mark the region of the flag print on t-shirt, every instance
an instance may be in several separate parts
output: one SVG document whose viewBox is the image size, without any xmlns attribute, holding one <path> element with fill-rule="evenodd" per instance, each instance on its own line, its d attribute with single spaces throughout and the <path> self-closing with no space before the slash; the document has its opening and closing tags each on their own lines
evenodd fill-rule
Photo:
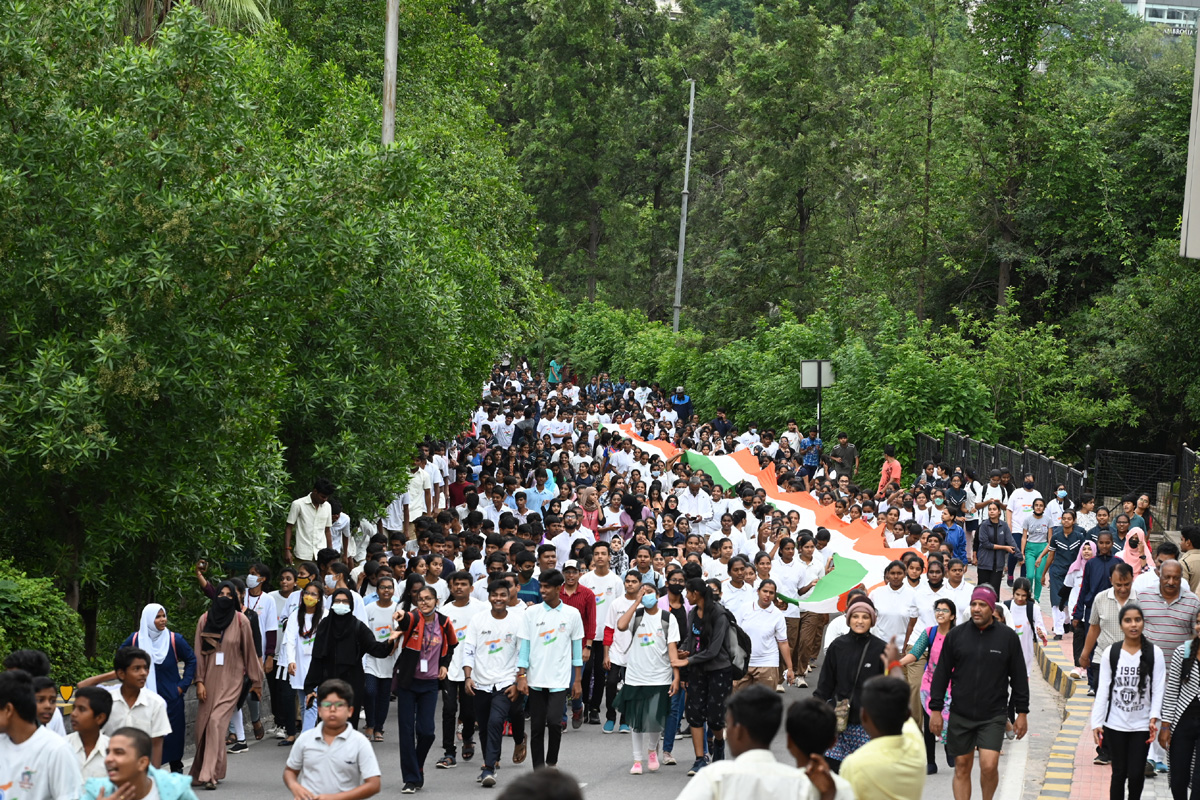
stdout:
<svg viewBox="0 0 1200 800">
<path fill-rule="evenodd" d="M 566 623 L 561 623 L 555 628 L 551 628 L 539 633 L 539 640 L 545 647 L 557 641 L 557 634 L 565 633 L 567 628 Z"/>
<path fill-rule="evenodd" d="M 493 655 L 502 652 L 506 644 L 511 644 L 513 640 L 513 634 L 509 633 L 500 638 L 497 638 L 485 641 L 484 644 L 487 649 L 487 655 Z"/>
<path fill-rule="evenodd" d="M 639 630 L 637 634 L 637 639 L 640 647 L 644 647 L 653 646 L 655 638 L 655 631 L 651 630 Z"/>
</svg>

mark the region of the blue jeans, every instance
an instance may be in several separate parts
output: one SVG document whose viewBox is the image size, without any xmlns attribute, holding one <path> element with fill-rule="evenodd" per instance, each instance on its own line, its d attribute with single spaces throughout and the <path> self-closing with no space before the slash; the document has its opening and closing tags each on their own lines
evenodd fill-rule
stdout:
<svg viewBox="0 0 1200 800">
<path fill-rule="evenodd" d="M 310 707 L 306 705 L 306 693 L 302 690 L 295 690 L 296 694 L 297 700 L 302 710 L 302 722 L 301 731 L 307 731 L 315 727 L 318 720 L 318 715 L 317 704 L 315 700 Z"/>
<path fill-rule="evenodd" d="M 436 724 L 435 713 L 438 697 L 438 680 L 413 679 L 410 686 L 397 688 L 398 732 L 403 782 L 424 785 L 424 763 L 429 751 L 436 740 Z"/>
<path fill-rule="evenodd" d="M 663 742 L 662 749 L 664 753 L 672 753 L 674 741 L 677 735 L 680 723 L 684 716 L 685 702 L 685 689 L 681 687 L 671 699 L 671 704 L 663 734 Z"/>
<path fill-rule="evenodd" d="M 365 678 L 365 693 L 364 710 L 367 728 L 378 733 L 383 732 L 390 705 L 391 677 L 381 678 L 366 673 Z"/>
</svg>

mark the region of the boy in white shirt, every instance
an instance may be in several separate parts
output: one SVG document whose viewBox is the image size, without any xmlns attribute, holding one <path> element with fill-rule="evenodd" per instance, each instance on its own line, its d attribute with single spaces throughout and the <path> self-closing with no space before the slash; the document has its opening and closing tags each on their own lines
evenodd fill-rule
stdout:
<svg viewBox="0 0 1200 800">
<path fill-rule="evenodd" d="M 496 784 L 495 773 L 501 754 L 504 722 L 510 722 L 517 743 L 513 761 L 519 763 L 524 760 L 525 743 L 523 706 L 518 702 L 520 696 L 516 684 L 518 669 L 518 642 L 521 631 L 521 615 L 512 613 L 509 607 L 509 586 L 506 580 L 495 580 L 488 587 L 489 611 L 475 617 L 467 628 L 462 666 L 467 693 L 473 695 L 475 717 L 478 722 L 483 759 L 479 783 L 486 788 Z"/>
<path fill-rule="evenodd" d="M 538 579 L 543 602 L 527 608 L 523 618 L 518 661 L 518 690 L 528 695 L 532 760 L 534 769 L 557 766 L 562 731 L 558 723 L 563 718 L 568 690 L 573 699 L 580 699 L 582 692 L 582 642 L 584 633 L 582 619 L 577 610 L 561 601 L 560 592 L 566 578 L 556 569 L 543 572 Z M 549 728 L 549 746 L 543 752 L 543 738 Z"/>
<path fill-rule="evenodd" d="M 51 732 L 37 722 L 36 701 L 30 675 L 22 670 L 11 669 L 0 673 L 0 777 L 11 784 L 21 779 L 20 800 L 77 800 L 82 782 L 79 764 L 65 738 Z"/>
<path fill-rule="evenodd" d="M 102 688 L 93 686 L 80 689 L 73 694 L 73 710 L 71 716 L 73 732 L 65 738 L 80 765 L 83 778 L 107 778 L 105 759 L 109 737 L 101 731 L 110 716 L 113 703 L 112 695 Z"/>
<path fill-rule="evenodd" d="M 324 682 L 317 688 L 317 704 L 321 724 L 298 735 L 289 755 L 284 773 L 284 783 L 294 798 L 338 795 L 351 792 L 359 800 L 378 794 L 381 784 L 378 761 L 366 737 L 349 726 L 348 722 L 354 711 L 355 700 L 351 686 L 343 680 L 333 679 Z"/>
</svg>

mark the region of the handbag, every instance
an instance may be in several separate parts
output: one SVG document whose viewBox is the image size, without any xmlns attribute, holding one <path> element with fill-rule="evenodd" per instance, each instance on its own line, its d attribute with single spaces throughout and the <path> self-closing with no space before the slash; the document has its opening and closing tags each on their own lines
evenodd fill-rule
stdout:
<svg viewBox="0 0 1200 800">
<path fill-rule="evenodd" d="M 835 708 L 835 715 L 837 724 L 836 729 L 838 734 L 843 733 L 848 726 L 851 704 L 851 697 L 847 697 L 837 701 Z M 869 640 L 864 645 L 859 661 L 859 664 L 851 691 L 851 696 L 861 674 L 862 663 L 865 658 L 867 648 L 869 644 Z"/>
</svg>

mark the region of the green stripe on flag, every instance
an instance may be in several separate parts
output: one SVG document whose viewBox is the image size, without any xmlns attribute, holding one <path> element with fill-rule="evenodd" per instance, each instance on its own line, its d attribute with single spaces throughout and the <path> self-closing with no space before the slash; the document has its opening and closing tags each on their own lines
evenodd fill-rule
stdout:
<svg viewBox="0 0 1200 800">
<path fill-rule="evenodd" d="M 737 480 L 732 480 L 727 476 L 723 475 L 715 460 L 693 450 L 687 450 L 685 456 L 687 465 L 695 469 L 699 469 L 712 478 L 714 482 L 722 485 L 724 489 L 729 489 L 743 479 L 741 468 L 736 469 Z M 737 467 L 736 462 L 733 467 Z"/>
<path fill-rule="evenodd" d="M 836 560 L 836 566 L 833 572 L 821 577 L 812 591 L 802 601 L 806 603 L 822 602 L 836 598 L 862 582 L 867 573 L 866 567 L 848 556 L 835 554 Z"/>
</svg>

